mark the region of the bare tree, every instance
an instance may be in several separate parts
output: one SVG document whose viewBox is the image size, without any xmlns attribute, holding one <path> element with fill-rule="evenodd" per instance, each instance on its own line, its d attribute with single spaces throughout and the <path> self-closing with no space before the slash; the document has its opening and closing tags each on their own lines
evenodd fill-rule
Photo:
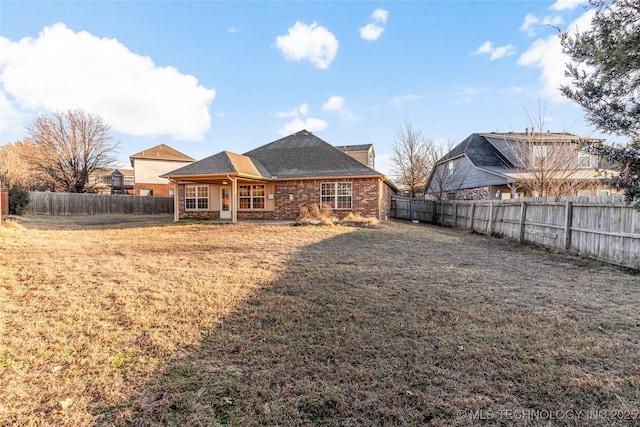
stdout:
<svg viewBox="0 0 640 427">
<path fill-rule="evenodd" d="M 31 139 L 39 149 L 32 159 L 34 166 L 45 174 L 64 191 L 78 193 L 84 191 L 90 173 L 96 169 L 112 166 L 116 160 L 113 155 L 119 143 L 110 136 L 110 127 L 99 117 L 80 110 L 70 110 L 65 113 L 58 112 L 48 115 L 41 115 L 31 124 L 27 128 Z"/>
<path fill-rule="evenodd" d="M 419 194 L 423 194 L 425 185 L 434 163 L 432 153 L 434 143 L 430 140 L 425 140 L 420 131 L 414 130 L 410 123 L 405 122 L 405 125 L 399 131 L 393 145 L 391 157 L 391 175 L 399 186 L 405 190 L 410 197 L 414 197 Z"/>
<path fill-rule="evenodd" d="M 0 148 L 0 185 L 4 185 L 10 187 L 16 186 L 23 189 L 32 190 L 45 187 L 50 188 L 52 183 L 45 175 L 34 168 L 30 160 L 33 159 L 38 151 L 38 147 L 32 142 L 28 140 L 24 140 L 6 144 Z"/>
<path fill-rule="evenodd" d="M 528 126 L 525 132 L 511 141 L 510 147 L 515 159 L 515 171 L 518 189 L 527 195 L 536 197 L 552 197 L 556 199 L 562 196 L 575 195 L 579 189 L 595 188 L 601 183 L 605 181 L 605 177 L 594 180 L 595 169 L 600 165 L 592 164 L 592 157 L 587 146 L 597 140 L 576 136 L 564 131 L 560 133 L 550 133 L 544 131 L 546 123 L 546 107 L 539 103 L 537 118 L 525 110 Z M 590 168 L 591 172 L 585 174 Z"/>
<path fill-rule="evenodd" d="M 433 165 L 425 192 L 437 200 L 445 200 L 449 194 L 462 188 L 467 175 L 467 169 L 461 167 L 460 160 L 451 160 L 439 164 L 440 160 L 456 146 L 455 141 L 449 141 L 443 145 L 435 145 L 432 151 Z"/>
</svg>

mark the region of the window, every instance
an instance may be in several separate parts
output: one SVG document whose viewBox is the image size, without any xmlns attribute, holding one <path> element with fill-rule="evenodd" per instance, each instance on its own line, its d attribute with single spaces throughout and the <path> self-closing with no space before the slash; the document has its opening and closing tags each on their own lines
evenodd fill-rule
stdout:
<svg viewBox="0 0 640 427">
<path fill-rule="evenodd" d="M 140 192 L 140 196 L 153 196 L 153 190 L 151 189 L 141 189 Z"/>
<path fill-rule="evenodd" d="M 264 184 L 257 184 L 253 185 L 239 185 L 239 209 L 265 209 L 265 195 L 266 193 Z"/>
<path fill-rule="evenodd" d="M 533 167 L 536 168 L 541 168 L 544 166 L 544 162 L 547 155 L 547 147 L 545 146 L 533 146 L 532 155 L 533 159 Z"/>
<path fill-rule="evenodd" d="M 589 152 L 587 147 L 583 147 L 579 149 L 578 154 L 578 168 L 583 168 L 583 169 L 592 167 L 591 166 L 591 156 Z"/>
<path fill-rule="evenodd" d="M 452 176 L 454 173 L 454 163 L 453 161 L 449 161 L 448 164 L 448 176 Z"/>
<path fill-rule="evenodd" d="M 329 183 L 321 183 L 321 204 L 328 204 L 333 209 L 352 209 L 352 182 L 331 182 Z"/>
<path fill-rule="evenodd" d="M 190 210 L 207 210 L 209 207 L 209 186 L 186 186 L 185 189 L 185 209 Z"/>
</svg>

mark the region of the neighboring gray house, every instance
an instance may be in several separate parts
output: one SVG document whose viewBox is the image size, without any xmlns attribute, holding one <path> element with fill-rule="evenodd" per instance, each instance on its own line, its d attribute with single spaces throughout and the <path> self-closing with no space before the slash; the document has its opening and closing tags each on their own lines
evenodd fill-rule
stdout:
<svg viewBox="0 0 640 427">
<path fill-rule="evenodd" d="M 303 130 L 260 147 L 241 155 L 224 151 L 162 175 L 173 183 L 175 190 L 175 219 L 199 217 L 214 219 L 226 219 L 232 221 L 257 219 L 274 220 L 295 220 L 302 206 L 319 205 L 329 205 L 336 216 L 343 217 L 351 213 L 382 219 L 389 217 L 391 197 L 397 190 L 386 176 L 307 131 Z"/>
<path fill-rule="evenodd" d="M 473 133 L 437 162 L 425 188 L 427 199 L 507 199 L 519 197 L 538 196 L 532 192 L 530 183 L 536 180 L 565 181 L 573 184 L 566 190 L 578 195 L 595 194 L 602 195 L 609 194 L 609 188 L 603 183 L 614 171 L 596 171 L 599 159 L 584 150 L 584 144 L 599 141 L 566 133 L 534 133 L 528 131 L 524 133 Z"/>
</svg>

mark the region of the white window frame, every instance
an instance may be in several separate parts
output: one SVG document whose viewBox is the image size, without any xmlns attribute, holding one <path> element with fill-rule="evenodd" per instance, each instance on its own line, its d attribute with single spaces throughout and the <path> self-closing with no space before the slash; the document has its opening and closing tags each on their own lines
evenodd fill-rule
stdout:
<svg viewBox="0 0 640 427">
<path fill-rule="evenodd" d="M 582 148 L 579 148 L 577 156 L 578 156 L 578 168 L 583 169 L 590 169 L 592 166 L 592 157 L 590 153 L 589 152 L 588 148 L 584 147 L 580 147 Z"/>
<path fill-rule="evenodd" d="M 189 186 L 185 186 L 185 199 L 184 203 L 186 211 L 190 211 L 209 210 L 209 186 L 187 185 Z M 190 189 L 194 189 L 194 194 L 191 196 L 188 195 Z M 188 207 L 189 201 L 193 201 L 193 207 Z"/>
<path fill-rule="evenodd" d="M 353 210 L 353 183 L 347 181 L 345 182 L 322 182 L 320 185 L 320 205 L 328 204 L 332 210 Z"/>
<path fill-rule="evenodd" d="M 547 145 L 534 145 L 532 148 L 532 163 L 534 168 L 540 168 L 544 166 L 544 161 L 547 156 Z"/>
<path fill-rule="evenodd" d="M 243 184 L 238 186 L 238 199 L 239 203 L 238 205 L 240 210 L 266 210 L 266 184 Z M 248 207 L 242 207 L 243 200 L 248 202 Z M 243 194 L 243 190 L 248 190 L 248 193 Z"/>
</svg>

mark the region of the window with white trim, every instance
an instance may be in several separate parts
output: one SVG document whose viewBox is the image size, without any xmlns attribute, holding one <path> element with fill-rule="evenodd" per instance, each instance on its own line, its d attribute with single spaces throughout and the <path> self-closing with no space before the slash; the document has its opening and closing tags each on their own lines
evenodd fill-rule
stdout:
<svg viewBox="0 0 640 427">
<path fill-rule="evenodd" d="M 537 145 L 532 147 L 533 167 L 536 168 L 540 168 L 544 167 L 545 159 L 547 155 L 547 146 L 543 145 Z"/>
<path fill-rule="evenodd" d="M 591 154 L 589 153 L 589 149 L 586 147 L 581 147 L 578 151 L 578 168 L 586 169 L 591 168 Z"/>
<path fill-rule="evenodd" d="M 331 208 L 336 210 L 347 209 L 352 209 L 352 203 L 353 195 L 351 182 L 328 182 L 326 183 L 321 183 L 321 205 L 328 204 Z"/>
<path fill-rule="evenodd" d="M 209 207 L 209 186 L 185 186 L 185 210 L 207 210 Z"/>
<path fill-rule="evenodd" d="M 260 210 L 265 208 L 266 189 L 264 184 L 256 184 L 252 185 L 238 185 L 239 201 L 239 208 L 242 209 Z"/>
</svg>

